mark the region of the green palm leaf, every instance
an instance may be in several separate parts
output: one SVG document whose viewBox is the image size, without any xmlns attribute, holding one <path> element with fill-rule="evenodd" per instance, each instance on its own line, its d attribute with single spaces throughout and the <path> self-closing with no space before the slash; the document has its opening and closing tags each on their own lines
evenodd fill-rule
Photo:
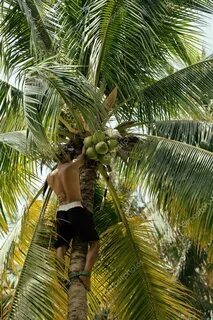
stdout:
<svg viewBox="0 0 213 320">
<path fill-rule="evenodd" d="M 23 12 L 21 10 L 19 5 L 17 1 L 13 0 L 9 0 L 5 1 L 1 1 L 2 12 L 0 20 L 0 29 L 1 31 L 0 48 L 1 46 L 0 55 L 5 74 L 14 69 L 14 67 L 28 60 L 31 56 L 30 44 L 30 40 L 31 32 L 29 28 Z"/>
<path fill-rule="evenodd" d="M 131 319 L 180 319 L 184 315 L 188 317 L 193 315 L 193 311 L 186 303 L 188 298 L 185 289 L 174 281 L 173 277 L 168 272 L 168 265 L 165 269 L 165 264 L 159 259 L 155 245 L 156 240 L 148 223 L 144 223 L 142 216 L 137 216 L 127 219 L 126 215 L 122 216 L 125 220 L 124 224 L 118 221 L 112 224 L 112 221 L 106 218 L 116 216 L 116 213 L 112 214 L 113 206 L 107 214 L 105 211 L 109 205 L 109 195 L 106 200 L 106 207 L 103 208 L 103 212 L 96 210 L 95 217 L 98 229 L 102 232 L 101 236 L 102 248 L 97 266 L 94 271 L 92 293 L 89 297 L 90 315 L 92 320 L 94 312 L 103 316 L 109 313 L 110 317 L 126 318 Z M 101 199 L 100 188 L 96 191 L 95 202 L 97 209 L 101 204 Z M 100 218 L 102 214 L 105 218 L 105 225 Z M 102 301 L 101 307 L 98 301 Z M 168 296 L 172 297 L 169 302 Z"/>
<path fill-rule="evenodd" d="M 194 291 L 193 292 L 195 296 L 196 294 L 197 306 L 200 310 L 207 311 L 211 312 L 213 305 L 212 301 L 213 293 L 212 288 L 207 285 L 205 280 L 203 280 L 202 274 L 201 270 L 206 269 L 205 272 L 207 271 L 209 265 L 205 266 L 207 262 L 207 255 L 203 250 L 199 256 L 198 251 L 194 245 L 189 245 L 186 251 L 185 258 L 180 267 L 178 276 L 180 281 L 189 288 Z M 199 270 L 199 272 L 196 271 Z"/>
<path fill-rule="evenodd" d="M 126 169 L 126 182 L 130 184 L 134 183 L 139 186 L 142 185 L 148 189 L 151 197 L 155 198 L 159 207 L 168 213 L 172 223 L 191 236 L 194 240 L 199 242 L 200 245 L 205 247 L 212 242 L 212 218 L 212 188 L 213 182 L 211 178 L 213 167 L 213 154 L 197 147 L 188 145 L 183 143 L 152 136 L 138 142 L 129 158 L 128 165 Z"/>
<path fill-rule="evenodd" d="M 157 73 L 161 69 L 168 67 L 168 57 L 172 55 L 178 57 L 187 63 L 191 63 L 193 59 L 190 56 L 196 55 L 192 48 L 193 36 L 191 35 L 193 28 L 193 24 L 198 18 L 196 11 L 190 10 L 196 8 L 201 12 L 203 11 L 212 12 L 212 4 L 199 5 L 193 1 L 189 3 L 181 2 L 182 10 L 179 9 L 180 3 L 175 1 L 170 5 L 166 2 L 150 3 L 126 0 L 124 1 L 108 1 L 98 0 L 82 3 L 81 6 L 73 1 L 65 2 L 63 6 L 63 21 L 68 21 L 64 25 L 65 35 L 65 39 L 71 38 L 76 43 L 80 43 L 79 47 L 71 45 L 71 48 L 75 48 L 78 53 L 73 55 L 80 58 L 80 63 L 89 67 L 83 69 L 93 83 L 98 83 L 103 80 L 112 88 L 119 83 L 119 88 L 123 95 L 135 92 L 135 80 L 147 79 L 147 75 L 153 73 L 153 68 Z M 194 43 L 197 43 L 197 37 L 194 35 Z M 169 33 L 171 37 L 164 37 Z M 121 85 L 125 82 L 125 86 Z"/>
<path fill-rule="evenodd" d="M 120 221 L 119 217 L 114 207 L 113 201 L 106 195 L 106 199 L 105 197 L 105 193 L 107 189 L 104 190 L 99 184 L 96 188 L 94 199 L 94 216 L 95 224 L 99 234 L 104 233 L 107 229 L 116 224 Z"/>
<path fill-rule="evenodd" d="M 0 133 L 0 145 L 3 144 L 6 146 L 10 147 L 14 150 L 18 151 L 21 154 L 28 156 L 28 158 L 35 159 L 37 152 L 37 150 L 31 146 L 31 149 L 27 139 L 27 132 L 24 130 L 21 131 L 16 131 L 10 132 Z"/>
<path fill-rule="evenodd" d="M 55 1 L 36 2 L 33 0 L 28 0 L 24 2 L 19 0 L 3 0 L 1 3 L 2 9 L 1 22 L 0 20 L 1 40 L 1 58 L 4 62 L 4 68 L 5 72 L 12 70 L 18 65 L 28 64 L 30 57 L 40 58 L 54 53 L 53 45 L 56 40 L 54 34 L 58 28 L 57 20 L 55 15 L 55 11 L 50 8 Z"/>
<path fill-rule="evenodd" d="M 4 319 L 28 319 L 30 317 L 34 319 L 52 319 L 54 312 L 58 319 L 64 319 L 64 309 L 66 313 L 65 294 L 58 284 L 58 280 L 56 274 L 55 264 L 56 264 L 54 252 L 50 251 L 49 242 L 51 232 L 45 222 L 41 208 L 41 202 L 36 201 L 30 210 L 25 212 L 26 217 L 23 223 L 24 233 L 22 232 L 21 241 L 19 245 L 20 251 L 16 251 L 14 258 L 21 267 L 21 272 L 18 276 L 18 281 L 15 287 L 15 292 L 11 298 L 10 305 L 10 310 L 8 314 Z M 58 274 L 60 273 L 60 269 L 58 269 Z M 62 271 L 60 276 L 63 277 Z"/>
<path fill-rule="evenodd" d="M 45 54 L 50 53 L 50 52 L 52 48 L 52 40 L 50 35 L 47 30 L 47 25 L 45 26 L 43 19 L 45 12 L 42 12 L 43 15 L 41 15 L 41 9 L 44 9 L 44 6 L 43 6 L 37 2 L 37 3 L 33 0 L 26 0 L 26 2 L 25 2 L 18 0 L 18 3 L 20 8 L 24 15 L 26 20 L 27 20 L 29 27 L 29 29 L 34 32 L 31 32 L 32 42 L 34 49 L 34 50 L 38 52 L 38 48 L 36 48 L 36 46 L 42 43 L 46 52 Z M 49 13 L 50 11 L 50 6 L 49 8 Z M 53 20 L 52 22 L 52 27 L 53 25 Z M 53 15 L 52 13 L 52 17 L 53 19 Z M 46 3 L 47 5 L 47 0 Z"/>
<path fill-rule="evenodd" d="M 46 154 L 52 154 L 51 148 L 49 144 L 50 140 L 56 141 L 58 127 L 59 117 L 63 110 L 65 102 L 71 114 L 73 124 L 83 131 L 84 129 L 82 123 L 81 114 L 84 119 L 88 119 L 87 123 L 92 131 L 102 126 L 101 119 L 105 116 L 100 111 L 102 107 L 102 95 L 94 89 L 84 77 L 76 70 L 76 66 L 68 65 L 50 64 L 49 60 L 26 70 L 26 79 L 22 89 L 17 89 L 5 82 L 2 82 L 2 87 L 1 96 L 2 94 L 1 116 L 3 120 L 2 125 L 2 131 L 9 131 L 14 120 L 13 115 L 15 112 L 16 118 L 19 111 L 22 116 L 24 113 L 24 119 L 21 117 L 17 119 L 17 126 L 27 126 L 41 154 L 46 150 Z M 90 115 L 93 114 L 93 119 Z"/>
<path fill-rule="evenodd" d="M 160 121 L 155 123 L 150 131 L 151 134 L 167 138 L 168 139 L 180 141 L 206 149 L 210 151 L 213 151 L 212 145 L 213 141 L 213 127 L 211 122 L 202 122 L 186 120 L 171 120 L 169 121 Z"/>
<path fill-rule="evenodd" d="M 20 199 L 24 199 L 26 195 L 30 196 L 30 193 L 36 185 L 39 180 L 36 174 L 36 166 L 35 159 L 38 158 L 38 152 L 26 143 L 26 137 L 25 132 L 18 132 L 0 133 L 0 188 L 1 192 L 0 199 L 0 210 L 1 214 L 0 223 L 0 232 L 7 232 L 7 225 L 9 221 L 14 221 L 18 212 L 18 206 Z M 27 155 L 28 161 L 26 158 Z"/>
<path fill-rule="evenodd" d="M 136 217 L 128 219 L 128 223 L 130 232 L 126 230 L 125 226 L 121 223 L 108 229 L 102 239 L 103 243 L 101 255 L 99 263 L 96 269 L 97 277 L 103 278 L 103 272 L 107 286 L 105 293 L 107 297 L 106 304 L 110 309 L 118 318 L 127 319 L 180 319 L 184 317 L 197 319 L 192 310 L 187 304 L 187 295 L 185 289 L 180 285 L 176 283 L 172 277 L 167 273 L 155 250 L 154 239 L 152 237 L 150 228 L 143 221 L 141 217 Z"/>
<path fill-rule="evenodd" d="M 202 98 L 205 92 L 211 99 L 212 95 L 211 82 L 212 84 L 212 71 L 213 59 L 208 59 L 195 64 L 178 71 L 173 74 L 161 79 L 140 91 L 140 102 L 136 107 L 138 111 L 138 115 L 137 118 L 141 121 L 146 121 L 143 117 L 145 115 L 149 115 L 149 121 L 157 118 L 160 119 L 164 119 L 170 117 L 179 117 L 179 116 L 197 119 L 206 119 L 210 118 L 205 107 L 202 105 Z"/>
<path fill-rule="evenodd" d="M 76 66 L 68 65 L 50 64 L 45 62 L 30 69 L 27 78 L 25 90 L 25 112 L 29 128 L 37 140 L 38 147 L 40 142 L 47 143 L 43 127 L 48 128 L 48 135 L 53 136 L 55 140 L 57 136 L 58 123 L 59 117 L 63 110 L 65 103 L 72 117 L 71 121 L 71 125 L 77 126 L 78 129 L 84 131 L 80 114 L 84 119 L 88 119 L 87 123 L 92 130 L 94 130 L 101 126 L 101 120 L 103 116 L 100 112 L 102 105 L 101 99 L 102 97 L 76 69 Z M 35 121 L 35 117 L 37 117 L 37 121 Z"/>
<path fill-rule="evenodd" d="M 37 75 L 38 79 L 42 79 L 59 94 L 65 103 L 66 103 L 73 113 L 77 110 L 80 111 L 85 118 L 88 119 L 88 125 L 92 125 L 88 116 L 92 112 L 93 115 L 96 121 L 96 125 L 100 125 L 101 116 L 99 113 L 102 105 L 101 101 L 102 97 L 102 92 L 99 93 L 78 70 L 78 65 L 67 65 L 52 63 L 47 60 L 38 65 L 29 69 L 29 73 L 28 77 L 30 78 L 31 75 Z"/>
<path fill-rule="evenodd" d="M 23 109 L 23 93 L 21 90 L 10 84 L 10 82 L 5 80 L 6 79 L 1 79 L 0 82 L 0 132 L 10 131 L 15 130 L 21 130 L 25 128 Z"/>
<path fill-rule="evenodd" d="M 109 1 L 111 2 L 97 0 L 97 1 L 90 2 L 86 19 L 86 25 L 84 22 L 84 34 L 85 36 L 82 44 L 83 46 L 82 53 L 84 58 L 85 53 L 87 50 L 91 51 L 89 59 L 88 77 L 94 84 L 98 84 L 100 75 L 100 71 L 106 78 L 107 82 L 112 79 L 111 73 L 113 67 L 115 74 L 125 77 L 124 67 L 133 69 L 132 62 L 135 56 L 134 47 L 139 43 L 142 48 L 138 53 L 142 53 L 143 61 L 145 58 L 143 52 L 143 48 L 147 45 L 148 52 L 152 52 L 154 46 L 153 35 L 151 28 L 148 28 L 147 22 L 139 14 L 140 8 L 136 1 L 130 3 L 130 1 Z M 121 51 L 123 50 L 124 57 L 125 62 L 123 68 L 118 71 L 117 56 Z M 128 50 L 127 46 L 128 42 L 132 45 L 131 50 Z M 138 42 L 140 35 L 143 39 L 144 43 L 142 41 Z M 124 31 L 127 27 L 129 31 L 128 34 Z M 127 82 L 129 80 L 127 76 L 126 78 Z M 111 84 L 115 86 L 116 82 Z M 93 24 L 92 28 L 88 27 Z M 145 61 L 149 60 L 148 56 Z M 121 67 L 121 63 L 119 63 L 119 67 Z"/>
</svg>

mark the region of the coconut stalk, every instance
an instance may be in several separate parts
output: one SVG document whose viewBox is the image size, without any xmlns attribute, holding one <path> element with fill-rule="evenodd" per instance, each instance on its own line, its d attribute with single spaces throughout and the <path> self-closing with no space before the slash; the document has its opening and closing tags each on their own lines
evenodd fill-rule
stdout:
<svg viewBox="0 0 213 320">
<path fill-rule="evenodd" d="M 87 320 L 87 315 L 88 311 L 87 304 L 87 292 L 84 286 L 81 281 L 77 278 L 72 280 L 69 290 L 68 297 L 68 320 Z M 88 210 L 93 211 L 93 204 L 97 174 L 97 167 L 93 163 L 95 162 L 88 161 L 85 165 L 81 170 L 80 178 L 81 184 L 81 188 L 83 203 L 87 208 Z M 83 271 L 84 269 L 88 247 L 88 243 L 82 242 L 79 238 L 75 238 L 72 243 L 71 260 L 71 272 Z"/>
</svg>

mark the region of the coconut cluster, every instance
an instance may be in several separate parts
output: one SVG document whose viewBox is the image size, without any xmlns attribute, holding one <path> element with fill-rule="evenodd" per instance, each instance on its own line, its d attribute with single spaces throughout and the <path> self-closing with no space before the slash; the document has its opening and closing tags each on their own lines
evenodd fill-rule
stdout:
<svg viewBox="0 0 213 320">
<path fill-rule="evenodd" d="M 84 140 L 84 145 L 86 149 L 86 155 L 87 155 L 89 159 L 97 160 L 101 162 L 103 164 L 109 164 L 113 153 L 115 150 L 118 144 L 118 142 L 115 138 L 107 136 L 103 131 L 98 130 L 91 136 L 86 137 Z"/>
</svg>

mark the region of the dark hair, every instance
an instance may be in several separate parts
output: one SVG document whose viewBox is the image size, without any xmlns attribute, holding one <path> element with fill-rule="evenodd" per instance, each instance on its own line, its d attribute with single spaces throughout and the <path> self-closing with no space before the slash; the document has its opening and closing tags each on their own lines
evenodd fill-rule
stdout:
<svg viewBox="0 0 213 320">
<path fill-rule="evenodd" d="M 71 160 L 75 158 L 77 155 L 77 153 L 75 149 L 71 146 L 67 144 L 66 144 L 62 146 L 57 154 L 56 153 L 57 160 L 61 161 L 60 162 L 64 160 L 65 156 L 65 155 L 69 155 L 69 156 Z"/>
</svg>

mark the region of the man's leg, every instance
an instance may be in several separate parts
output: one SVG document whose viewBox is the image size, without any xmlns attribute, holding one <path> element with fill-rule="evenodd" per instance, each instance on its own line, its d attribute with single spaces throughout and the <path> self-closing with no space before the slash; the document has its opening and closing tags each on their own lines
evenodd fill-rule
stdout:
<svg viewBox="0 0 213 320">
<path fill-rule="evenodd" d="M 56 255 L 58 259 L 59 257 L 59 261 L 64 265 L 66 250 L 67 252 L 67 246 L 65 245 L 63 245 L 59 247 L 56 249 Z"/>
<path fill-rule="evenodd" d="M 90 241 L 89 244 L 88 252 L 87 253 L 85 266 L 84 271 L 89 272 L 91 272 L 94 265 L 97 259 L 100 246 L 100 245 L 99 241 Z M 81 275 L 79 277 L 83 283 L 86 289 L 89 290 L 90 290 L 91 285 L 90 278 L 89 276 L 85 276 Z"/>
<path fill-rule="evenodd" d="M 68 246 L 67 245 L 63 245 L 57 248 L 56 247 L 57 264 L 57 271 L 58 279 L 59 283 L 66 287 L 68 290 L 69 282 L 64 274 L 65 268 L 65 255 L 68 248 Z"/>
</svg>

